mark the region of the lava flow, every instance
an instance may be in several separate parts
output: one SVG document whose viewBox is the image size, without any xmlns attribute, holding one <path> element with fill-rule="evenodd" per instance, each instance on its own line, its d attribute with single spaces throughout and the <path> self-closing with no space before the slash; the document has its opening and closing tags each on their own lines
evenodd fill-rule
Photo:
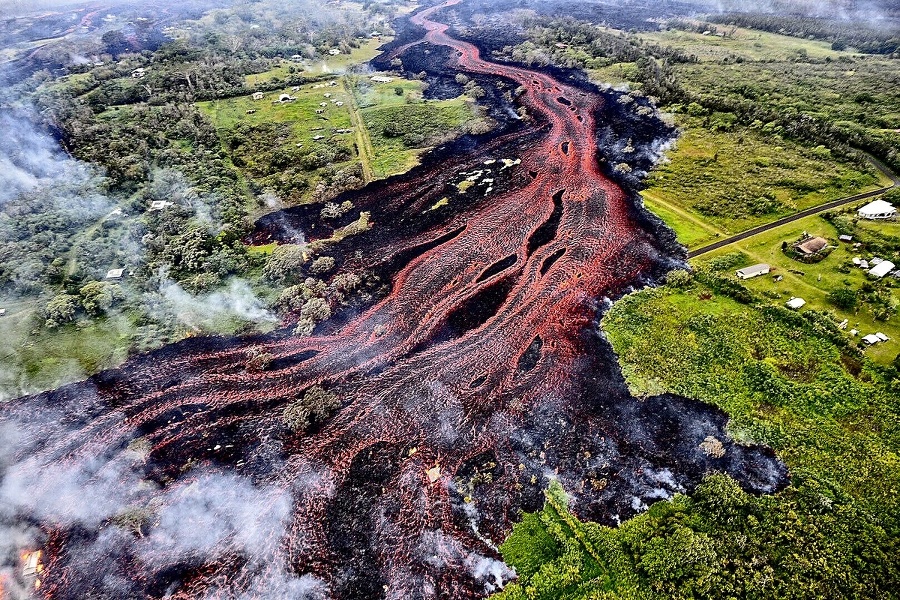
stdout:
<svg viewBox="0 0 900 600">
<path fill-rule="evenodd" d="M 632 515 L 652 500 L 690 489 L 710 470 L 728 471 L 746 488 L 761 493 L 784 485 L 786 472 L 769 449 L 737 445 L 728 440 L 722 412 L 672 395 L 639 400 L 628 394 L 610 348 L 596 329 L 602 302 L 660 275 L 674 260 L 631 195 L 605 175 L 598 160 L 597 137 L 610 98 L 591 86 L 565 84 L 548 74 L 484 61 L 477 47 L 449 36 L 447 26 L 432 19 L 454 0 L 412 16 L 425 37 L 390 51 L 396 57 L 420 44 L 449 50 L 450 68 L 514 88 L 531 118 L 470 148 L 455 150 L 404 175 L 351 194 L 356 207 L 372 212 L 374 229 L 342 241 L 342 270 L 372 269 L 390 279 L 390 291 L 374 305 L 326 325 L 312 338 L 277 334 L 249 338 L 189 340 L 131 360 L 82 383 L 11 403 L 0 412 L 0 424 L 15 442 L 15 456 L 0 459 L 0 527 L 16 525 L 44 548 L 44 570 L 38 595 L 48 598 L 481 598 L 514 577 L 495 549 L 522 510 L 539 509 L 549 478 L 560 480 L 579 516 L 611 524 Z M 302 435 L 283 424 L 283 409 L 314 385 L 337 395 L 342 407 Z M 462 174 L 501 158 L 520 159 L 490 191 L 458 195 L 443 209 L 427 211 Z M 698 446 L 710 435 L 724 443 L 724 452 L 709 457 Z M 265 370 L 246 369 L 248 352 L 272 356 Z"/>
</svg>

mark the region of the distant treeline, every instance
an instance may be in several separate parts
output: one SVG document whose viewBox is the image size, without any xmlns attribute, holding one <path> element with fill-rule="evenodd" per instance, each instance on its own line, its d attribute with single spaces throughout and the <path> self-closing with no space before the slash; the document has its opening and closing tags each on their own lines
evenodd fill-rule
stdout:
<svg viewBox="0 0 900 600">
<path fill-rule="evenodd" d="M 840 21 L 809 17 L 748 13 L 727 13 L 713 16 L 708 19 L 714 23 L 732 25 L 802 38 L 809 38 L 831 42 L 834 50 L 843 50 L 851 47 L 862 53 L 885 55 L 900 54 L 900 21 L 890 22 L 883 27 L 871 27 L 857 21 Z"/>
</svg>

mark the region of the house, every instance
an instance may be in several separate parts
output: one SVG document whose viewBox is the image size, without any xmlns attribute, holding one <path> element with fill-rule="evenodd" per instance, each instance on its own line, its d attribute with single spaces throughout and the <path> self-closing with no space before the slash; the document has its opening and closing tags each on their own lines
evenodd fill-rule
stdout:
<svg viewBox="0 0 900 600">
<path fill-rule="evenodd" d="M 869 203 L 864 206 L 857 211 L 859 218 L 870 220 L 875 220 L 892 219 L 896 217 L 897 210 L 894 206 L 887 202 L 879 199 Z"/>
<path fill-rule="evenodd" d="M 340 50 L 336 48 L 333 48 L 328 51 L 328 54 L 332 56 L 336 56 L 340 54 Z"/>
<path fill-rule="evenodd" d="M 377 75 L 372 77 L 371 76 L 371 81 L 375 82 L 376 83 L 389 83 L 393 82 L 394 79 L 391 77 Z"/>
<path fill-rule="evenodd" d="M 296 54 L 295 54 L 290 57 L 292 61 L 297 62 L 301 62 L 303 59 L 302 55 Z"/>
<path fill-rule="evenodd" d="M 840 235 L 838 239 L 842 242 L 852 242 L 852 238 L 853 239 L 851 235 Z"/>
<path fill-rule="evenodd" d="M 42 572 L 43 568 L 41 561 L 42 552 L 38 550 L 24 555 L 23 577 L 29 577 L 34 576 Z"/>
<path fill-rule="evenodd" d="M 736 271 L 737 277 L 741 279 L 747 279 L 770 273 L 770 265 L 762 263 L 740 269 Z"/>
<path fill-rule="evenodd" d="M 863 337 L 862 341 L 868 345 L 873 345 L 883 340 L 881 340 L 878 336 L 874 334 L 870 334 Z"/>
<path fill-rule="evenodd" d="M 797 250 L 803 254 L 808 255 L 812 255 L 816 254 L 825 248 L 828 244 L 827 239 L 820 237 L 813 237 L 804 241 L 796 246 Z"/>
<path fill-rule="evenodd" d="M 869 269 L 869 264 L 867 260 L 861 260 L 859 264 L 859 267 L 863 269 Z"/>
<path fill-rule="evenodd" d="M 131 73 L 131 77 L 135 79 L 137 79 L 145 77 L 146 73 L 146 69 L 142 68 L 135 68 Z"/>
<path fill-rule="evenodd" d="M 430 483 L 433 483 L 440 479 L 441 475 L 441 470 L 439 465 L 435 465 L 435 466 L 431 468 L 426 471 L 426 475 Z"/>
<path fill-rule="evenodd" d="M 873 277 L 879 279 L 883 277 L 895 269 L 895 264 L 890 261 L 884 260 L 873 267 L 868 271 L 868 275 Z"/>
<path fill-rule="evenodd" d="M 804 299 L 796 297 L 792 297 L 786 304 L 787 307 L 796 310 L 801 308 L 807 303 Z"/>
<path fill-rule="evenodd" d="M 0 317 L 5 316 L 6 312 L 7 312 L 5 308 L 0 308 Z"/>
<path fill-rule="evenodd" d="M 881 341 L 885 342 L 889 341 L 890 338 L 883 333 L 881 332 L 876 332 L 874 335 Z"/>
<path fill-rule="evenodd" d="M 117 269 L 112 269 L 108 271 L 105 278 L 111 280 L 122 280 L 124 273 L 124 269 L 119 268 Z"/>
<path fill-rule="evenodd" d="M 256 101 L 262 100 L 264 96 L 265 95 L 261 92 L 256 92 L 252 94 L 252 99 Z"/>
<path fill-rule="evenodd" d="M 150 202 L 149 210 L 152 211 L 164 210 L 164 209 L 173 204 L 174 203 L 166 201 L 160 200 Z"/>
</svg>

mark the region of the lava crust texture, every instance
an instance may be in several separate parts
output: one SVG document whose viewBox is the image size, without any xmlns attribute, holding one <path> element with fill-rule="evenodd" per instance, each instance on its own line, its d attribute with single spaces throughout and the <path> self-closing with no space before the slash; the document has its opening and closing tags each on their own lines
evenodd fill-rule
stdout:
<svg viewBox="0 0 900 600">
<path fill-rule="evenodd" d="M 658 133 L 641 138 L 614 95 L 583 83 L 564 83 L 547 73 L 487 62 L 475 45 L 452 38 L 438 18 L 451 2 L 415 13 L 411 35 L 387 51 L 382 60 L 438 48 L 443 74 L 458 72 L 517 93 L 513 108 L 524 107 L 530 115 L 480 139 L 466 138 L 432 154 L 419 169 L 349 195 L 357 208 L 372 212 L 373 229 L 342 241 L 337 258 L 342 271 L 375 270 L 389 285 L 378 300 L 321 326 L 311 338 L 278 334 L 248 338 L 189 340 L 131 360 L 121 367 L 58 390 L 12 402 L 0 409 L 0 430 L 11 443 L 0 458 L 0 535 L 17 535 L 44 549 L 39 596 L 49 598 L 481 598 L 514 577 L 495 550 L 521 512 L 540 508 L 549 478 L 560 480 L 578 516 L 612 524 L 677 491 L 689 491 L 708 471 L 727 471 L 748 490 L 767 493 L 785 484 L 786 470 L 769 449 L 737 445 L 728 439 L 721 411 L 672 395 L 639 400 L 628 393 L 609 346 L 598 331 L 597 318 L 608 301 L 652 281 L 684 257 L 669 235 L 640 206 L 626 179 L 613 179 L 613 153 L 631 153 L 639 170 L 672 132 L 643 112 Z M 339 396 L 342 408 L 302 435 L 283 424 L 283 409 L 315 384 Z M 289 226 L 305 226 L 303 208 L 263 219 L 255 237 L 289 239 Z M 495 183 L 452 195 L 453 184 L 476 169 L 492 170 Z M 272 355 L 268 370 L 247 369 L 248 353 Z M 707 455 L 698 447 L 710 435 L 724 443 L 724 454 Z M 14 587 L 21 567 L 4 582 Z"/>
</svg>

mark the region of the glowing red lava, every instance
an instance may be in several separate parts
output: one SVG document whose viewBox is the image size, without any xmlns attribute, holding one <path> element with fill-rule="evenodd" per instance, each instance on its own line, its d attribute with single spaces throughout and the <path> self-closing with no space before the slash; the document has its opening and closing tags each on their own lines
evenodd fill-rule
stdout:
<svg viewBox="0 0 900 600">
<path fill-rule="evenodd" d="M 602 94 L 563 84 L 547 74 L 483 61 L 476 46 L 456 40 L 432 17 L 451 2 L 417 13 L 411 20 L 426 30 L 424 41 L 456 50 L 458 71 L 510 80 L 525 90 L 519 97 L 536 125 L 479 147 L 476 159 L 516 144 L 521 162 L 514 184 L 411 236 L 372 235 L 363 263 L 399 261 L 387 297 L 326 335 L 304 338 L 279 335 L 249 339 L 190 341 L 141 357 L 87 382 L 12 404 L 4 419 L 36 425 L 35 416 L 46 410 L 47 428 L 23 425 L 32 467 L 81 465 L 101 455 L 103 464 L 88 473 L 91 481 L 113 473 L 124 482 L 135 472 L 157 484 L 122 502 L 153 514 L 99 563 L 80 560 L 77 553 L 97 553 L 104 535 L 77 519 L 34 518 L 48 534 L 46 572 L 40 592 L 46 598 L 105 597 L 217 597 L 480 598 L 513 574 L 501 564 L 495 548 L 521 509 L 536 509 L 549 476 L 559 477 L 582 515 L 607 520 L 633 513 L 645 488 L 675 490 L 694 484 L 708 468 L 730 470 L 752 489 L 772 489 L 785 475 L 770 452 L 728 445 L 729 455 L 716 462 L 695 449 L 707 434 L 725 438 L 723 415 L 680 398 L 635 400 L 625 390 L 608 347 L 595 331 L 599 299 L 620 295 L 661 263 L 659 245 L 627 194 L 601 171 L 597 157 L 595 120 L 604 110 Z M 210 472 L 235 474 L 254 484 L 235 497 L 256 499 L 266 514 L 288 498 L 278 526 L 251 543 L 230 529 L 218 546 L 172 556 L 153 541 L 166 526 L 169 507 L 191 506 L 191 495 Z M 415 219 L 447 165 L 432 165 L 359 195 L 358 205 L 385 203 Z M 307 388 L 320 383 L 343 399 L 339 412 L 307 435 L 294 435 L 280 422 L 283 408 Z M 272 368 L 259 373 L 243 369 L 248 348 L 272 354 Z M 98 569 L 127 595 L 117 596 L 83 569 Z M 151 441 L 142 459 L 126 447 L 138 437 Z M 219 525 L 230 508 L 208 501 Z M 605 487 L 583 485 L 591 476 L 609 482 Z M 53 489 L 54 481 L 38 480 L 37 487 Z"/>
</svg>

